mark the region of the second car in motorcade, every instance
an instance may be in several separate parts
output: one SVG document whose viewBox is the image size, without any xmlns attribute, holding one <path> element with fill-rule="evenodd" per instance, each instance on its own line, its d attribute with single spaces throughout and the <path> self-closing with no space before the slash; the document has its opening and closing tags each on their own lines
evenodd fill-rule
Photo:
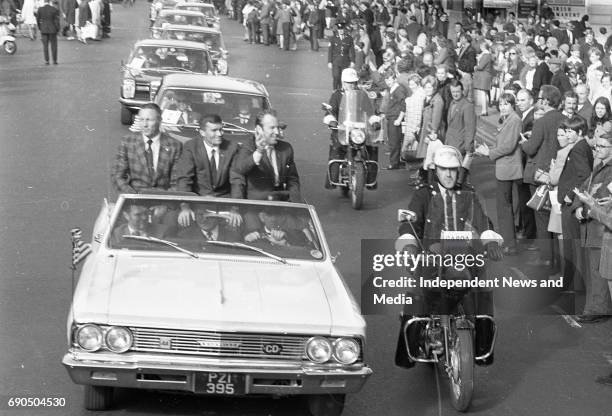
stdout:
<svg viewBox="0 0 612 416">
<path fill-rule="evenodd" d="M 217 69 L 217 74 L 226 75 L 229 73 L 228 51 L 226 50 L 222 34 L 220 30 L 212 28 L 186 25 L 169 25 L 164 27 L 161 34 L 161 38 L 166 39 L 186 40 L 205 43 L 209 48 L 211 57 Z"/>
<path fill-rule="evenodd" d="M 207 19 L 203 13 L 195 11 L 187 10 L 170 9 L 168 10 L 161 10 L 158 14 L 156 19 L 151 28 L 151 36 L 154 38 L 160 38 L 162 28 L 170 24 L 179 24 L 199 26 L 208 26 Z"/>
<path fill-rule="evenodd" d="M 154 100 L 157 90 L 161 84 L 162 77 L 167 74 L 177 72 L 190 72 L 202 74 L 212 74 L 216 72 L 207 46 L 203 43 L 175 40 L 162 40 L 149 39 L 136 42 L 126 64 L 122 66 L 122 81 L 120 90 L 121 120 L 122 124 L 132 124 L 133 113 L 146 103 Z"/>
<path fill-rule="evenodd" d="M 175 8 L 181 10 L 188 10 L 200 12 L 206 16 L 207 26 L 215 28 L 220 30 L 220 19 L 218 15 L 217 11 L 213 5 L 211 4 L 195 2 L 180 2 L 176 4 Z"/>
</svg>

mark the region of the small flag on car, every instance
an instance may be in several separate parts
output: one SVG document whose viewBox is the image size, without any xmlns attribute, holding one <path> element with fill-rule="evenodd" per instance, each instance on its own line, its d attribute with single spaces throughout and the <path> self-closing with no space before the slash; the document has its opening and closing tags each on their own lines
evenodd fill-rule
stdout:
<svg viewBox="0 0 612 416">
<path fill-rule="evenodd" d="M 71 230 L 72 246 L 72 269 L 76 269 L 76 266 L 83 260 L 92 252 L 92 248 L 91 244 L 82 241 L 82 232 L 80 228 L 74 228 Z"/>
</svg>

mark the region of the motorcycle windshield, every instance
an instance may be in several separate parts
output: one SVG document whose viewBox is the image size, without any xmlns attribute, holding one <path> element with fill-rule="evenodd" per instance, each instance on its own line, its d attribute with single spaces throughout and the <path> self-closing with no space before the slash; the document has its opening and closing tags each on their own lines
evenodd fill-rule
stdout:
<svg viewBox="0 0 612 416">
<path fill-rule="evenodd" d="M 374 115 L 374 108 L 372 103 L 366 92 L 359 90 L 350 90 L 345 91 L 340 106 L 338 120 L 338 128 L 342 130 L 352 128 L 366 128 L 370 116 Z"/>
</svg>

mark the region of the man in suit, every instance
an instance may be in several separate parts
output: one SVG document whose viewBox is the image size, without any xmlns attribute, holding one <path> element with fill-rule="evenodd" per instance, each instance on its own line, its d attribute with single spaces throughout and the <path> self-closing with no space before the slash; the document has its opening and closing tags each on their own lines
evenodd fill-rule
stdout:
<svg viewBox="0 0 612 416">
<path fill-rule="evenodd" d="M 312 51 L 319 51 L 318 34 L 320 25 L 324 23 L 320 21 L 320 16 L 316 7 L 314 3 L 309 3 L 308 7 L 306 23 L 309 30 L 310 46 Z"/>
<path fill-rule="evenodd" d="M 593 111 L 593 106 L 588 99 L 589 91 L 587 84 L 578 84 L 574 87 L 574 91 L 578 97 L 578 101 L 577 114 L 586 120 L 590 130 L 591 126 L 591 122 Z"/>
<path fill-rule="evenodd" d="M 294 154 L 292 146 L 288 143 L 280 140 L 280 130 L 276 113 L 272 110 L 267 110 L 258 114 L 256 119 L 255 136 L 253 141 L 244 144 L 239 151 L 231 168 L 231 194 L 233 198 L 268 199 L 278 191 L 288 192 L 290 201 L 295 202 L 301 202 L 300 183 L 298 172 L 294 160 Z"/>
<path fill-rule="evenodd" d="M 539 184 L 535 179 L 535 174 L 538 169 L 549 171 L 551 160 L 556 158 L 556 153 L 559 147 L 557 139 L 557 129 L 565 117 L 557 109 L 561 99 L 561 95 L 558 89 L 550 85 L 544 85 L 539 92 L 538 106 L 546 112 L 542 117 L 534 122 L 532 134 L 529 140 L 521 140 L 521 147 L 528 157 L 523 174 L 523 181 L 530 184 L 531 195 L 535 192 Z M 540 255 L 539 259 L 531 263 L 531 265 L 548 267 L 552 266 L 552 235 L 548 230 L 548 224 L 550 216 L 550 211 L 541 210 L 534 212 L 536 224 L 536 232 Z"/>
<path fill-rule="evenodd" d="M 334 90 L 341 88 L 341 76 L 343 69 L 354 66 L 355 58 L 355 54 L 353 40 L 351 36 L 345 33 L 345 29 L 344 24 L 338 23 L 337 26 L 337 34 L 331 39 L 328 51 L 328 67 L 332 70 L 333 86 Z"/>
<path fill-rule="evenodd" d="M 464 157 L 466 153 L 474 153 L 474 139 L 476 132 L 476 117 L 474 107 L 463 95 L 463 85 L 457 79 L 452 79 L 449 84 L 452 100 L 449 105 L 449 109 L 447 117 L 447 127 L 445 140 L 445 144 L 457 148 Z"/>
<path fill-rule="evenodd" d="M 571 83 L 567 75 L 565 70 L 565 66 L 560 58 L 553 57 L 549 60 L 548 64 L 553 75 L 551 79 L 550 84 L 558 88 L 563 96 L 565 92 L 572 91 Z"/>
<path fill-rule="evenodd" d="M 38 9 L 37 14 L 37 24 L 41 34 L 41 40 L 43 44 L 43 50 L 45 62 L 45 65 L 49 65 L 49 43 L 51 46 L 51 51 L 54 65 L 57 65 L 57 34 L 60 29 L 60 17 L 59 10 L 51 5 L 49 0 L 45 0 L 43 6 Z"/>
<path fill-rule="evenodd" d="M 405 100 L 408 94 L 407 90 L 397 82 L 395 71 L 390 70 L 385 73 L 385 82 L 388 90 L 381 106 L 381 112 L 385 115 L 387 122 L 387 136 L 390 150 L 389 163 L 387 169 L 391 170 L 400 168 L 400 156 L 403 137 L 401 127 L 401 123 L 405 113 Z"/>
<path fill-rule="evenodd" d="M 522 181 L 518 187 L 519 211 L 519 231 L 526 239 L 531 240 L 536 239 L 536 228 L 534 211 L 526 205 L 531 197 L 531 193 L 529 183 Z M 522 124 L 522 129 L 521 134 L 526 140 L 530 137 L 532 132 L 534 120 L 534 114 L 535 110 L 533 97 L 528 89 L 521 89 L 517 94 L 517 107 L 520 112 Z M 522 163 L 524 168 L 526 161 L 526 155 L 523 151 Z M 536 249 L 536 246 L 531 243 L 527 246 L 527 249 Z"/>
<path fill-rule="evenodd" d="M 168 233 L 168 226 L 162 224 L 152 223 L 148 223 L 149 212 L 148 208 L 139 201 L 125 201 L 122 214 L 126 222 L 117 226 L 112 232 L 113 241 L 117 243 L 128 240 L 123 236 L 132 236 L 147 237 L 164 238 Z"/>
<path fill-rule="evenodd" d="M 287 214 L 280 211 L 278 207 L 268 206 L 264 206 L 257 210 L 249 212 L 245 214 L 245 229 L 244 242 L 264 247 L 277 246 L 296 246 L 305 247 L 314 242 L 312 235 L 306 224 L 298 218 Z"/>
<path fill-rule="evenodd" d="M 221 117 L 215 114 L 210 114 L 203 117 L 200 122 L 199 136 L 185 143 L 182 154 L 172 172 L 172 185 L 176 190 L 184 192 L 193 192 L 201 196 L 222 197 L 229 197 L 231 193 L 230 176 L 230 168 L 238 152 L 238 145 L 223 138 L 223 123 Z M 181 226 L 188 226 L 194 215 L 188 204 L 182 203 L 178 221 Z"/>
<path fill-rule="evenodd" d="M 256 114 L 252 111 L 250 102 L 249 98 L 244 97 L 239 100 L 238 107 L 238 112 L 237 116 L 233 117 L 231 123 L 241 126 L 248 129 L 252 129 L 254 125 Z"/>
<path fill-rule="evenodd" d="M 180 230 L 178 233 L 179 238 L 189 239 L 197 241 L 221 241 L 238 242 L 242 239 L 238 228 L 231 225 L 231 221 L 225 216 L 209 210 L 205 206 L 200 206 L 195 209 L 195 222 L 188 227 Z"/>
<path fill-rule="evenodd" d="M 464 94 L 469 102 L 473 101 L 472 80 L 474 69 L 477 63 L 477 58 L 476 60 L 477 53 L 475 49 L 471 46 L 472 40 L 470 35 L 466 33 L 462 33 L 459 38 L 458 45 L 459 49 L 457 61 L 457 67 L 458 71 L 461 76 L 461 82 L 464 88 Z"/>
<path fill-rule="evenodd" d="M 539 91 L 542 86 L 550 84 L 552 73 L 549 68 L 547 64 L 544 60 L 545 52 L 541 50 L 534 52 L 537 59 L 537 65 L 533 79 L 533 87 L 532 92 L 534 97 L 537 97 Z"/>
<path fill-rule="evenodd" d="M 171 173 L 179 159 L 182 147 L 181 143 L 160 132 L 161 116 L 161 110 L 155 103 L 148 103 L 140 110 L 139 115 L 142 120 L 142 132 L 129 134 L 122 139 L 111 174 L 111 181 L 119 193 L 138 193 L 148 188 L 154 188 L 164 190 L 170 189 L 171 183 Z"/>
<path fill-rule="evenodd" d="M 188 97 L 183 93 L 175 93 L 174 103 L 168 106 L 169 111 L 170 110 L 176 111 L 181 114 L 177 114 L 178 118 L 176 121 L 176 124 L 181 125 L 192 125 L 198 123 L 201 116 L 199 113 L 193 111 L 188 101 Z"/>
</svg>

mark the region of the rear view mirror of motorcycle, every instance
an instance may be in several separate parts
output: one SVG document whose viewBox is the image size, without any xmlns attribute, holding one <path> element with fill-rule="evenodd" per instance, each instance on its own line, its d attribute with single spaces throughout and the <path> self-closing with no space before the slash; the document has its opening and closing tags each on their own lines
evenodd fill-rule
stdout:
<svg viewBox="0 0 612 416">
<path fill-rule="evenodd" d="M 416 220 L 417 216 L 415 212 L 410 210 L 402 209 L 398 209 L 398 222 L 407 222 L 405 221 L 413 222 Z"/>
</svg>

